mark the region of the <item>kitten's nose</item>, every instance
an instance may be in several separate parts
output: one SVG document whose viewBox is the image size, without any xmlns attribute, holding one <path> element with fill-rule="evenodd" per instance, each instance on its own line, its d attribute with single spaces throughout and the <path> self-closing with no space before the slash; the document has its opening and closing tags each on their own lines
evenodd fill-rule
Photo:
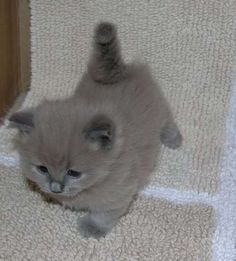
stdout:
<svg viewBox="0 0 236 261">
<path fill-rule="evenodd" d="M 55 193 L 61 193 L 63 190 L 64 185 L 63 187 L 63 185 L 57 182 L 53 181 L 52 183 L 51 181 L 50 187 L 51 191 Z"/>
</svg>

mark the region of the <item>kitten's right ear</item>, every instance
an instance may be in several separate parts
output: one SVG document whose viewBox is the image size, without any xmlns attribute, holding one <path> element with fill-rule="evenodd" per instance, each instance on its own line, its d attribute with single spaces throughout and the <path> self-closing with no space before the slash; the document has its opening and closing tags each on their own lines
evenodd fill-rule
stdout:
<svg viewBox="0 0 236 261">
<path fill-rule="evenodd" d="M 90 143 L 92 149 L 95 150 L 101 149 L 104 150 L 110 150 L 112 147 L 114 139 L 114 127 L 111 121 L 105 117 L 101 116 L 99 116 L 92 120 L 86 128 L 85 128 L 84 132 L 86 140 Z"/>
<path fill-rule="evenodd" d="M 9 127 L 11 128 L 15 128 L 24 133 L 29 133 L 34 127 L 34 120 L 33 122 L 34 114 L 34 110 L 32 109 L 27 109 L 29 110 L 21 111 L 14 113 L 8 118 L 9 122 Z"/>
</svg>

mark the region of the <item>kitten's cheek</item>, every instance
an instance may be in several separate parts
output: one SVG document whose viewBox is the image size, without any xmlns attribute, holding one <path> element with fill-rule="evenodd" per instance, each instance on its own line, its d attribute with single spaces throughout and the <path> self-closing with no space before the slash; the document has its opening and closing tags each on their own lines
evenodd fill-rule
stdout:
<svg viewBox="0 0 236 261">
<path fill-rule="evenodd" d="M 41 188 L 40 184 L 44 184 L 48 183 L 47 180 L 47 178 L 40 174 L 35 170 L 36 169 L 32 167 L 29 172 L 28 171 L 25 175 L 25 177 L 28 179 L 34 182 L 40 186 Z"/>
<path fill-rule="evenodd" d="M 36 172 L 32 167 L 31 169 L 28 173 L 27 172 L 25 176 L 27 176 L 25 177 L 35 182 L 39 181 L 38 180 L 38 173 L 36 173 Z"/>
<path fill-rule="evenodd" d="M 80 186 L 82 185 L 78 183 L 76 184 L 67 184 L 67 186 L 65 186 L 64 191 L 65 193 L 69 193 L 73 194 L 73 195 L 78 193 L 82 191 L 83 190 L 83 186 Z"/>
<path fill-rule="evenodd" d="M 30 169 L 31 170 L 25 171 L 24 170 L 24 174 L 23 172 L 24 177 L 30 180 L 31 181 L 36 182 L 36 177 L 34 172 Z"/>
<path fill-rule="evenodd" d="M 36 184 L 39 186 L 40 182 L 38 180 L 35 176 L 31 174 L 31 175 L 26 176 L 27 179 Z"/>
</svg>

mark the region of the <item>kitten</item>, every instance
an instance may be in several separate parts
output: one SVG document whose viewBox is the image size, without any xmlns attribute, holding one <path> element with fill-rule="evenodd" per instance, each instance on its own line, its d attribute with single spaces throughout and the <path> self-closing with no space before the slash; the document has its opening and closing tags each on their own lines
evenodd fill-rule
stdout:
<svg viewBox="0 0 236 261">
<path fill-rule="evenodd" d="M 163 95 L 153 79 L 147 66 L 140 64 L 125 64 L 122 59 L 115 26 L 110 23 L 103 22 L 98 24 L 95 30 L 93 51 L 87 69 L 72 96 L 63 100 L 45 101 L 36 107 L 15 113 L 9 118 L 10 126 L 19 129 L 19 134 L 15 141 L 20 155 L 25 177 L 38 185 L 41 191 L 56 199 L 64 205 L 77 210 L 84 209 L 89 212 L 79 221 L 79 228 L 84 236 L 98 238 L 106 235 L 126 212 L 135 195 L 147 182 L 149 176 L 154 169 L 161 141 L 164 145 L 174 149 L 180 146 L 182 138 Z"/>
</svg>

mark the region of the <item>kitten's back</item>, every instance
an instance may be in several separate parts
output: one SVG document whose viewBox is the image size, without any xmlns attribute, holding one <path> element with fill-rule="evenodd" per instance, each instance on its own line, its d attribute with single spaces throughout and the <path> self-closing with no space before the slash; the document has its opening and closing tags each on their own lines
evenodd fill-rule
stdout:
<svg viewBox="0 0 236 261">
<path fill-rule="evenodd" d="M 155 143 L 159 137 L 160 125 L 163 125 L 163 121 L 167 107 L 164 97 L 153 79 L 150 70 L 148 66 L 141 63 L 125 64 L 122 58 L 120 48 L 116 27 L 110 23 L 102 22 L 95 27 L 93 50 L 87 70 L 78 86 L 75 96 L 86 104 L 88 110 L 90 108 L 98 114 L 108 115 L 113 119 L 118 121 L 117 124 L 124 130 L 124 134 L 132 144 L 136 143 L 142 145 L 150 142 L 152 138 Z"/>
</svg>

